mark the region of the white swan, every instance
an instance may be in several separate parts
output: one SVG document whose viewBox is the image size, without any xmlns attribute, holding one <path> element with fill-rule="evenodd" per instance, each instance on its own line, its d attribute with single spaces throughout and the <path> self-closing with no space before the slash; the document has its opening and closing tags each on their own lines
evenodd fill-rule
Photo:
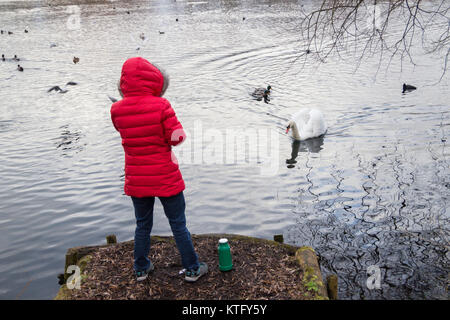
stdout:
<svg viewBox="0 0 450 320">
<path fill-rule="evenodd" d="M 287 126 L 286 132 L 287 134 L 291 128 L 292 130 L 292 137 L 296 140 L 306 140 L 306 139 L 318 137 L 325 134 L 327 130 L 327 126 L 325 122 L 324 117 L 321 111 L 316 109 L 312 109 L 304 108 L 299 111 L 293 115 Z"/>
</svg>

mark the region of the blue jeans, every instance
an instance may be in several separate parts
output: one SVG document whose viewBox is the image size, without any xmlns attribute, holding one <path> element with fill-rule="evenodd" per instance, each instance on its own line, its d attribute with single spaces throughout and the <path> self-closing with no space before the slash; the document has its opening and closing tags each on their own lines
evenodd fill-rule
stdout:
<svg viewBox="0 0 450 320">
<path fill-rule="evenodd" d="M 198 257 L 193 246 L 190 234 L 186 226 L 185 209 L 185 200 L 182 192 L 174 196 L 168 197 L 159 197 L 164 209 L 165 214 L 167 217 L 178 249 L 182 259 L 183 268 L 190 270 L 197 270 L 199 266 Z M 134 205 L 136 221 L 136 226 L 134 242 L 134 267 L 135 271 L 142 271 L 147 270 L 150 266 L 150 260 L 148 256 L 150 249 L 150 236 L 153 224 L 153 212 L 155 197 L 147 197 L 141 198 L 131 197 Z"/>
</svg>

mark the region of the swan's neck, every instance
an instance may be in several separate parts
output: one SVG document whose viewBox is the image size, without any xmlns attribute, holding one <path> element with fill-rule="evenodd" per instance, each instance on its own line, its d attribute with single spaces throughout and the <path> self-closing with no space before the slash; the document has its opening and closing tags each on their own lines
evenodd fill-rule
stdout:
<svg viewBox="0 0 450 320">
<path fill-rule="evenodd" d="M 292 131 L 292 135 L 295 140 L 301 140 L 300 133 L 297 125 L 295 121 L 291 121 L 290 123 L 290 127 Z"/>
</svg>

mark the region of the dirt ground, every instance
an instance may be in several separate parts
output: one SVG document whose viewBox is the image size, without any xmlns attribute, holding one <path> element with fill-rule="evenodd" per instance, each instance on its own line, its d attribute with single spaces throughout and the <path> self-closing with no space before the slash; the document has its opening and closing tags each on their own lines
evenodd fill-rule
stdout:
<svg viewBox="0 0 450 320">
<path fill-rule="evenodd" d="M 218 236 L 205 236 L 199 237 L 193 236 L 193 242 L 200 259 L 208 264 L 209 272 L 195 283 L 188 283 L 184 281 L 184 275 L 179 273 L 182 268 L 180 256 L 172 238 L 162 238 L 152 239 L 150 258 L 156 269 L 144 282 L 136 282 L 133 270 L 133 245 L 132 241 L 99 248 L 90 253 L 92 257 L 82 273 L 81 290 L 70 290 L 71 299 L 210 299 L 214 300 L 229 299 L 310 299 L 308 292 L 302 284 L 302 273 L 294 258 L 295 248 L 269 241 L 246 238 L 233 238 L 229 239 L 233 261 L 233 270 L 226 272 L 221 272 L 218 267 Z"/>
</svg>

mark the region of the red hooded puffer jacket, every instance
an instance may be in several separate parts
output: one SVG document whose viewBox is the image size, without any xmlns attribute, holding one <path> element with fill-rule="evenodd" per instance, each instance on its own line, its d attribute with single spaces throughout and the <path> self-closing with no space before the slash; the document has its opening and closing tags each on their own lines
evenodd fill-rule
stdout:
<svg viewBox="0 0 450 320">
<path fill-rule="evenodd" d="M 184 140 L 186 136 L 169 102 L 160 96 L 164 80 L 160 71 L 148 61 L 139 57 L 129 59 L 123 64 L 120 82 L 120 87 L 124 97 L 123 99 L 113 104 L 111 108 L 111 118 L 115 127 L 120 133 L 125 154 L 125 183 L 124 188 L 125 194 L 135 197 L 148 197 L 152 196 L 165 197 L 176 195 L 186 188 L 175 157 L 170 149 Z"/>
</svg>

